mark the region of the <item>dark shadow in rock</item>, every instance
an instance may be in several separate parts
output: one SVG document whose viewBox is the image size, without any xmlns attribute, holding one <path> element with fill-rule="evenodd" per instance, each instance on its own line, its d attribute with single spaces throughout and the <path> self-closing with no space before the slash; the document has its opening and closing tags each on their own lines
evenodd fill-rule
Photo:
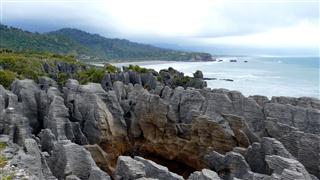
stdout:
<svg viewBox="0 0 320 180">
<path fill-rule="evenodd" d="M 158 155 L 153 153 L 145 152 L 137 152 L 133 155 L 144 157 L 143 158 L 153 161 L 158 164 L 159 164 L 168 168 L 170 172 L 172 172 L 182 176 L 186 179 L 190 176 L 189 175 L 195 171 L 197 171 L 198 170 L 185 164 L 181 162 L 174 160 L 169 160 Z"/>
</svg>

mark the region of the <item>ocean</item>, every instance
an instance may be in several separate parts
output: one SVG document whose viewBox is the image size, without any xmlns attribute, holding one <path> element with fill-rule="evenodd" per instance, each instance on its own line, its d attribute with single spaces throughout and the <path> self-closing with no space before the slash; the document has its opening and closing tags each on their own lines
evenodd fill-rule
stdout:
<svg viewBox="0 0 320 180">
<path fill-rule="evenodd" d="M 255 95 L 263 95 L 270 98 L 273 96 L 283 96 L 300 97 L 304 96 L 320 98 L 319 67 L 319 57 L 223 57 L 216 60 L 223 60 L 220 62 L 176 62 L 160 61 L 131 63 L 129 64 L 137 64 L 143 67 L 154 69 L 158 71 L 166 68 L 171 67 L 185 73 L 185 75 L 192 76 L 192 73 L 200 69 L 203 73 L 205 78 L 217 78 L 217 80 L 208 80 L 207 83 L 209 88 L 222 88 L 239 91 L 246 96 Z M 121 63 L 116 66 L 128 65 L 128 63 Z M 218 80 L 220 79 L 232 79 L 233 81 Z M 236 59 L 238 62 L 230 62 L 231 59 Z"/>
</svg>

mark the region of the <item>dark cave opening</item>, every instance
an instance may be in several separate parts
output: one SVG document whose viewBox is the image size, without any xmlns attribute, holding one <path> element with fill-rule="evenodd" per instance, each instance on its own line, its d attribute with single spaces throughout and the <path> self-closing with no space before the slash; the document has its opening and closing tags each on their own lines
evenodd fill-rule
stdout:
<svg viewBox="0 0 320 180">
<path fill-rule="evenodd" d="M 177 174 L 187 179 L 192 172 L 196 171 L 198 170 L 180 161 L 167 159 L 161 156 L 154 153 L 147 152 L 143 151 L 139 151 L 132 154 L 134 156 L 140 156 L 146 159 L 153 161 L 158 164 L 163 166 L 167 167 L 169 171 Z"/>
</svg>

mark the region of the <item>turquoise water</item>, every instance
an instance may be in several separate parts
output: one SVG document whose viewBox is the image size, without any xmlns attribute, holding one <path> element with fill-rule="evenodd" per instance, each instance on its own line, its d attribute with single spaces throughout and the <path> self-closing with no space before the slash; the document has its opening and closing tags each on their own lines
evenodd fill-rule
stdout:
<svg viewBox="0 0 320 180">
<path fill-rule="evenodd" d="M 197 70 L 203 71 L 205 77 L 209 78 L 228 79 L 233 79 L 233 82 L 220 80 L 211 80 L 207 81 L 209 88 L 224 88 L 232 90 L 238 90 L 247 96 L 252 95 L 264 95 L 269 97 L 274 96 L 287 96 L 298 97 L 307 96 L 319 98 L 320 94 L 319 89 L 319 57 L 246 57 L 225 57 L 223 58 L 217 58 L 223 60 L 223 62 L 170 62 L 142 63 L 141 66 L 148 68 L 152 68 L 156 70 L 160 70 L 165 68 L 172 67 L 190 76 Z M 236 63 L 229 62 L 230 59 L 237 59 Z M 249 62 L 244 63 L 245 60 Z"/>
</svg>

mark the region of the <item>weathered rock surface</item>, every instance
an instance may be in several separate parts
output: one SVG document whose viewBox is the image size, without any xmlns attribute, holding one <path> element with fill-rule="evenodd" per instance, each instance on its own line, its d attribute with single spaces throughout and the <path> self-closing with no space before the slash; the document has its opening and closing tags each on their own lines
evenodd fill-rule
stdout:
<svg viewBox="0 0 320 180">
<path fill-rule="evenodd" d="M 201 171 L 197 171 L 191 174 L 188 178 L 188 180 L 220 180 L 220 178 L 217 174 L 217 173 L 208 169 L 204 169 Z"/>
<path fill-rule="evenodd" d="M 285 104 L 283 104 L 267 103 L 264 108 L 264 112 L 267 117 L 278 119 L 278 122 L 289 125 L 290 126 L 298 128 L 298 129 L 307 133 L 320 134 L 320 110 L 315 109 L 311 108 L 307 109 L 307 108 L 297 106 L 293 106 L 289 104 L 283 105 Z"/>
<path fill-rule="evenodd" d="M 97 167 L 89 152 L 83 147 L 76 144 L 72 143 L 68 140 L 64 141 L 59 141 L 54 147 L 52 154 L 48 159 L 48 164 L 54 176 L 59 179 L 63 179 L 69 175 L 74 175 L 81 179 L 93 179 L 100 176 L 105 179 L 109 179 L 108 175 Z"/>
<path fill-rule="evenodd" d="M 135 160 L 128 156 L 119 156 L 116 168 L 115 175 L 115 179 L 123 179 L 125 180 L 143 178 L 141 177 L 146 177 L 145 167 L 143 163 L 140 162 Z"/>
<path fill-rule="evenodd" d="M 311 178 L 308 172 L 307 172 L 302 164 L 295 160 L 286 158 L 279 156 L 273 155 L 269 155 L 271 156 L 266 156 L 266 159 L 265 159 L 268 165 L 273 171 L 273 173 L 278 174 L 282 176 L 282 179 L 302 179 L 311 180 Z"/>
<path fill-rule="evenodd" d="M 205 156 L 207 163 L 208 163 L 210 168 L 214 170 L 224 179 L 230 179 L 234 178 L 234 177 L 243 179 L 244 178 L 250 175 L 250 168 L 249 166 L 242 155 L 237 153 L 232 152 L 228 152 L 226 155 L 222 155 L 214 151 Z"/>
<path fill-rule="evenodd" d="M 17 96 L 19 112 L 24 116 L 27 118 L 33 133 L 34 133 L 38 132 L 41 127 L 41 122 L 38 121 L 38 113 L 37 98 L 39 91 L 39 89 L 34 81 L 26 79 L 27 80 L 17 80 L 12 83 L 11 87 L 11 91 Z"/>
<path fill-rule="evenodd" d="M 288 151 L 307 168 L 309 172 L 318 177 L 320 177 L 320 161 L 315 161 L 315 159 L 320 159 L 320 136 L 315 134 L 305 133 L 301 131 L 298 131 L 298 129 L 278 122 L 274 119 L 267 119 L 266 124 L 266 130 L 268 135 L 277 139 L 281 142 Z"/>
<path fill-rule="evenodd" d="M 294 159 L 294 158 L 286 149 L 282 144 L 282 143 L 275 139 L 267 137 L 263 137 L 261 140 L 261 143 L 253 143 L 248 149 L 245 155 L 246 160 L 250 166 L 252 170 L 252 171 L 265 174 L 269 174 L 272 172 L 271 171 L 267 165 L 265 158 L 266 155 L 278 155 L 282 157 Z"/>
<path fill-rule="evenodd" d="M 138 73 L 133 71 L 106 74 L 101 84 L 91 83 L 81 86 L 77 80 L 68 80 L 64 87 L 60 87 L 51 79 L 41 77 L 38 84 L 30 80 L 16 80 L 11 86 L 11 90 L 6 90 L 0 84 L 0 134 L 6 134 L 11 147 L 17 147 L 12 153 L 6 153 L 19 168 L 24 169 L 35 179 L 110 179 L 109 175 L 116 179 L 233 179 L 316 179 L 315 176 L 320 177 L 320 148 L 320 111 L 319 100 L 311 98 L 299 98 L 275 97 L 270 100 L 263 96 L 244 97 L 240 92 L 221 89 L 206 89 L 201 71 L 195 73 L 194 78 L 188 79 L 181 73 L 173 69 L 159 72 Z M 68 72 L 74 70 L 59 64 L 61 70 Z M 182 79 L 184 87 L 179 87 Z"/>
<path fill-rule="evenodd" d="M 134 157 L 134 159 L 128 156 L 119 156 L 116 168 L 115 177 L 115 179 L 128 179 L 149 178 L 153 178 L 161 180 L 183 180 L 183 177 L 171 172 L 165 167 L 157 164 L 152 161 L 144 159 L 144 158 L 137 156 Z"/>
</svg>

